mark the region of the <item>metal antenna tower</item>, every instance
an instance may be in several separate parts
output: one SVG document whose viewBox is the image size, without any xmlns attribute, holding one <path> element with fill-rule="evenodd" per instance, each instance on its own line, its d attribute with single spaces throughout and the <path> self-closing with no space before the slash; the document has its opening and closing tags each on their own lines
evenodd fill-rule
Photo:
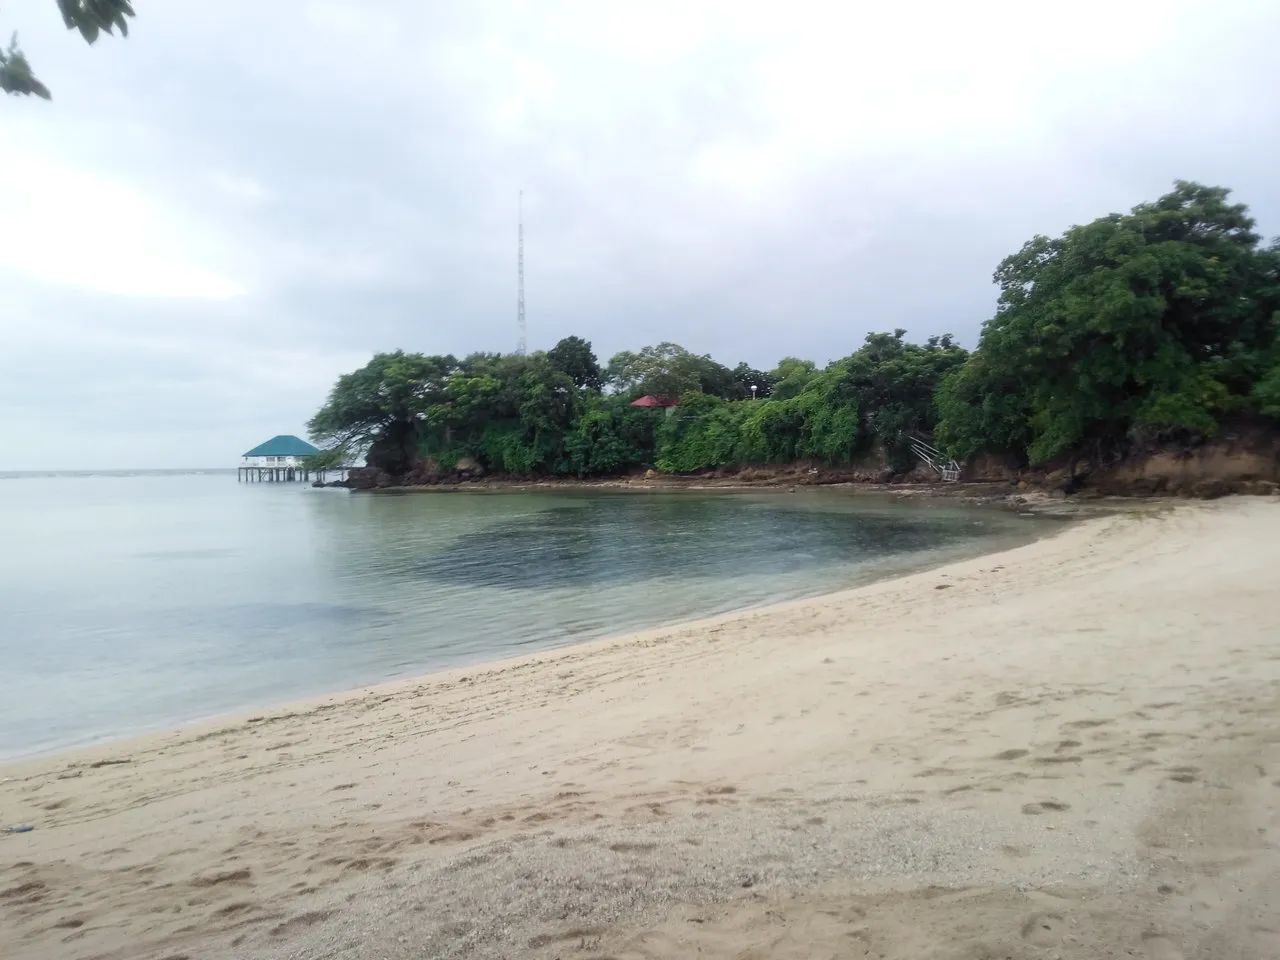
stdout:
<svg viewBox="0 0 1280 960">
<path fill-rule="evenodd" d="M 517 265 L 518 273 L 517 314 L 519 338 L 516 353 L 522 356 L 526 354 L 527 344 L 527 330 L 525 308 L 524 279 L 524 248 L 523 225 L 523 190 L 519 192 L 518 211 L 518 248 Z"/>
</svg>

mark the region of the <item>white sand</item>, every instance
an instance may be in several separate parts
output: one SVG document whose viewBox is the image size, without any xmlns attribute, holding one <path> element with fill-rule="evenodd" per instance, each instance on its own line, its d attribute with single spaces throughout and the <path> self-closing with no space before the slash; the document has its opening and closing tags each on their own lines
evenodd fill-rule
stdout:
<svg viewBox="0 0 1280 960">
<path fill-rule="evenodd" d="M 9 958 L 705 957 L 1064 958 L 1280 958 L 1280 500 L 1238 499 L 1089 521 L 1027 547 L 848 592 L 362 692 L 221 724 L 0 768 L 0 823 L 34 823 L 32 833 L 0 837 L 0 957 Z"/>
</svg>

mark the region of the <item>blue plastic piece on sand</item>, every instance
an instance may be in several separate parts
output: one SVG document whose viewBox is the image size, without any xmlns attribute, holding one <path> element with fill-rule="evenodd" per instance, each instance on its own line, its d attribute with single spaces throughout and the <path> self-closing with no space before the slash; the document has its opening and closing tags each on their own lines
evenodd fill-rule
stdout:
<svg viewBox="0 0 1280 960">
<path fill-rule="evenodd" d="M 22 825 L 18 826 L 12 826 L 4 828 L 2 832 L 12 834 L 32 832 L 35 828 L 29 825 Z"/>
</svg>

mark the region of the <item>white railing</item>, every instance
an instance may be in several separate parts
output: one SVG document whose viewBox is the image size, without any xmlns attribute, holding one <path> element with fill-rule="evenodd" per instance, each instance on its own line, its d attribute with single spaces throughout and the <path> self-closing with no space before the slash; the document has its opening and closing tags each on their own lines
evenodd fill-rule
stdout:
<svg viewBox="0 0 1280 960">
<path fill-rule="evenodd" d="M 923 462 L 938 473 L 944 482 L 958 482 L 961 470 L 959 464 L 953 459 L 927 442 L 922 437 L 909 437 L 912 452 Z"/>
</svg>

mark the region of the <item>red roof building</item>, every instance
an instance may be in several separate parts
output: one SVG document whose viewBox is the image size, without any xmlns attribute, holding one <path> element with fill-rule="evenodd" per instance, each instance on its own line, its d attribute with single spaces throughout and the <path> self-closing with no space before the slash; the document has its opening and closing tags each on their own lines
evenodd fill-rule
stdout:
<svg viewBox="0 0 1280 960">
<path fill-rule="evenodd" d="M 668 408 L 677 406 L 679 401 L 677 397 L 662 395 L 645 395 L 631 402 L 631 406 L 651 408 Z"/>
</svg>

